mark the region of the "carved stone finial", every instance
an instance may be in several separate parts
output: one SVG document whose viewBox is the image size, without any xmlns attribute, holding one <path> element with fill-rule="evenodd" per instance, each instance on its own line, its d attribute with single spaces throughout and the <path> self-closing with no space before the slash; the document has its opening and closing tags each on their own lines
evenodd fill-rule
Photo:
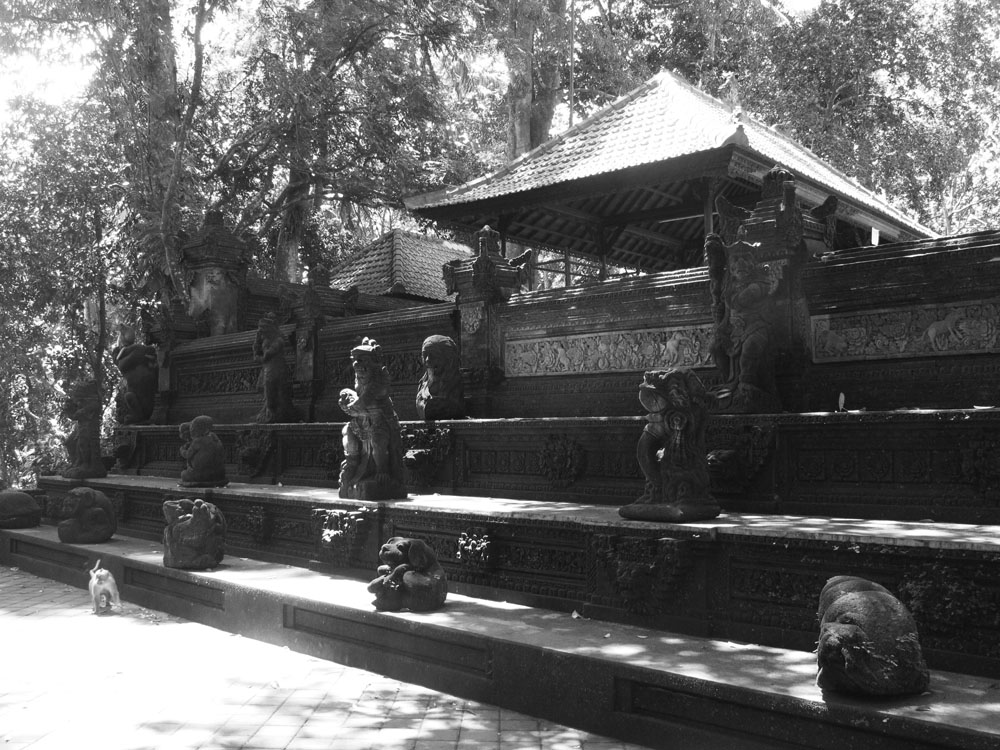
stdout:
<svg viewBox="0 0 1000 750">
<path fill-rule="evenodd" d="M 501 254 L 500 233 L 492 228 L 488 225 L 484 225 L 482 229 L 475 233 L 477 240 L 477 246 L 480 255 L 485 254 Z"/>
<path fill-rule="evenodd" d="M 183 267 L 188 301 L 187 313 L 195 320 L 207 315 L 210 336 L 239 332 L 239 302 L 244 290 L 248 265 L 248 252 L 246 243 L 225 227 L 221 212 L 210 211 L 206 215 L 202 229 L 181 247 L 181 263 Z"/>
<path fill-rule="evenodd" d="M 637 457 L 646 480 L 645 491 L 635 502 L 619 509 L 620 515 L 629 519 L 680 522 L 708 520 L 717 517 L 721 508 L 709 491 L 709 477 L 705 441 L 709 397 L 701 381 L 693 371 L 682 369 L 647 371 L 639 388 L 639 400 L 648 412 L 648 422 L 638 442 Z"/>
</svg>

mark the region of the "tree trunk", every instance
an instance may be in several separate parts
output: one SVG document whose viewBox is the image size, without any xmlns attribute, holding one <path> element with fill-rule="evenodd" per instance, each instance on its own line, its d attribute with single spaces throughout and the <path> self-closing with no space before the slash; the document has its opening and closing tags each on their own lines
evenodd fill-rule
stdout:
<svg viewBox="0 0 1000 750">
<path fill-rule="evenodd" d="M 509 124 L 508 128 L 507 151 L 508 160 L 513 160 L 531 149 L 531 122 L 533 95 L 533 79 L 535 23 L 532 19 L 521 17 L 512 9 L 511 19 L 512 41 L 506 55 L 509 70 L 508 103 Z"/>
</svg>

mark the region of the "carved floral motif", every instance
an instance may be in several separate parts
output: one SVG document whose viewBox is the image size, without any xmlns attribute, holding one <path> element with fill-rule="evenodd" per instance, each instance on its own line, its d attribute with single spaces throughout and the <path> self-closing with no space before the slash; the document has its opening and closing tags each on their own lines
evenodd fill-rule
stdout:
<svg viewBox="0 0 1000 750">
<path fill-rule="evenodd" d="M 237 454 L 239 459 L 238 472 L 253 478 L 261 474 L 274 451 L 275 446 L 272 432 L 255 426 L 249 430 L 240 431 L 237 435 L 236 444 Z"/>
<path fill-rule="evenodd" d="M 594 536 L 594 548 L 599 568 L 607 577 L 614 595 L 628 611 L 644 615 L 653 615 L 667 610 L 672 596 L 690 561 L 686 541 L 666 538 L 656 539 L 599 534 Z"/>
<path fill-rule="evenodd" d="M 353 511 L 317 509 L 313 510 L 313 523 L 317 534 L 319 548 L 327 559 L 335 564 L 344 565 L 359 557 L 365 543 L 376 524 L 376 511 L 370 508 L 361 507 Z"/>
<path fill-rule="evenodd" d="M 813 361 L 817 362 L 883 359 L 992 352 L 1000 352 L 1000 303 L 979 301 L 957 305 L 929 305 L 878 310 L 860 313 L 815 316 L 811 317 Z"/>
<path fill-rule="evenodd" d="M 452 432 L 450 428 L 421 428 L 405 427 L 401 432 L 403 451 L 403 463 L 412 478 L 419 485 L 430 485 L 434 483 L 452 450 Z"/>
<path fill-rule="evenodd" d="M 482 568 L 490 568 L 494 562 L 492 539 L 488 533 L 478 534 L 470 532 L 462 532 L 457 542 L 457 548 L 455 554 L 456 559 L 464 565 Z"/>
<path fill-rule="evenodd" d="M 667 328 L 594 334 L 567 335 L 559 337 L 506 342 L 504 354 L 505 373 L 508 377 L 595 373 L 645 370 L 667 366 L 708 367 L 712 364 L 709 348 L 712 326 L 705 325 L 676 328 Z"/>
<path fill-rule="evenodd" d="M 586 469 L 587 463 L 587 453 L 581 445 L 566 435 L 553 435 L 548 438 L 539 455 L 539 464 L 542 474 L 547 477 L 551 486 L 555 488 L 564 488 L 571 485 L 582 476 Z"/>
</svg>

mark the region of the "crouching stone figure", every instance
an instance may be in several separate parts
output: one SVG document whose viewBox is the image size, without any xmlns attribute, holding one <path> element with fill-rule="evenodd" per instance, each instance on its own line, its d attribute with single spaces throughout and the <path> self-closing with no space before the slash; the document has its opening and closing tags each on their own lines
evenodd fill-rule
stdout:
<svg viewBox="0 0 1000 750">
<path fill-rule="evenodd" d="M 884 587 L 877 583 L 853 576 L 837 576 L 828 580 L 820 595 L 819 608 L 820 629 L 817 652 L 818 671 L 817 684 L 821 689 L 863 696 L 882 697 L 911 694 L 923 692 L 929 684 L 929 673 L 922 653 L 915 622 L 906 607 Z"/>
<path fill-rule="evenodd" d="M 423 540 L 398 537 L 392 537 L 381 547 L 379 557 L 382 563 L 377 570 L 379 576 L 369 584 L 368 591 L 375 595 L 375 606 L 377 610 L 394 611 L 406 609 L 413 611 L 429 611 L 443 607 L 447 596 L 447 580 L 444 571 L 432 549 Z"/>
<path fill-rule="evenodd" d="M 223 560 L 226 529 L 226 521 L 221 511 L 212 503 L 199 499 L 180 498 L 164 501 L 162 510 L 167 523 L 164 532 L 164 567 L 201 570 L 216 567 Z"/>
</svg>

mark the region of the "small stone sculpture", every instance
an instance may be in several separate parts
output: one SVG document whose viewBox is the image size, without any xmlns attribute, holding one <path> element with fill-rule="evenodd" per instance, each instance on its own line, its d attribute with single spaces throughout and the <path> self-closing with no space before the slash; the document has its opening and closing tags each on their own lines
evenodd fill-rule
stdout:
<svg viewBox="0 0 1000 750">
<path fill-rule="evenodd" d="M 443 607 L 447 596 L 447 580 L 444 571 L 432 549 L 423 540 L 399 537 L 391 537 L 380 549 L 379 558 L 382 563 L 377 570 L 379 576 L 369 584 L 368 591 L 375 595 L 374 605 L 378 611 L 397 611 L 407 609 L 413 611 L 429 611 Z"/>
<path fill-rule="evenodd" d="M 710 493 L 705 437 L 709 398 L 703 385 L 695 373 L 684 368 L 645 372 L 639 391 L 639 400 L 648 412 L 646 425 L 637 445 L 637 457 L 646 481 L 644 494 L 633 503 L 618 509 L 621 516 L 632 519 L 677 522 L 699 521 L 715 518 L 720 512 L 720 506 Z"/>
<path fill-rule="evenodd" d="M 156 347 L 136 343 L 134 329 L 126 326 L 122 328 L 120 342 L 113 352 L 115 363 L 123 378 L 122 389 L 118 398 L 118 421 L 122 424 L 147 424 L 153 413 L 158 380 Z"/>
<path fill-rule="evenodd" d="M 255 421 L 262 423 L 294 422 L 299 420 L 293 402 L 291 374 L 285 361 L 285 340 L 274 314 L 270 313 L 260 318 L 256 335 L 253 344 L 253 359 L 261 364 L 260 385 L 264 393 L 264 404 Z"/>
<path fill-rule="evenodd" d="M 383 363 L 380 348 L 374 339 L 365 338 L 362 343 L 350 351 L 355 375 L 355 389 L 343 389 L 340 393 L 339 406 L 351 418 L 342 431 L 345 458 L 341 466 L 339 494 L 341 498 L 368 500 L 381 500 L 406 497 L 406 491 L 403 479 L 403 455 L 399 421 L 389 394 L 389 374 Z"/>
<path fill-rule="evenodd" d="M 434 335 L 425 339 L 422 346 L 421 357 L 426 369 L 420 381 L 416 399 L 416 409 L 420 418 L 429 421 L 444 419 L 462 419 L 466 417 L 458 347 L 452 338 L 440 335 Z"/>
<path fill-rule="evenodd" d="M 111 539 L 117 529 L 117 518 L 113 504 L 104 493 L 89 487 L 76 487 L 67 494 L 63 507 L 62 513 L 65 518 L 57 526 L 58 537 L 61 542 L 80 544 L 96 544 L 105 542 Z"/>
<path fill-rule="evenodd" d="M 0 494 L 0 529 L 12 529 L 29 528 L 39 525 L 41 520 L 41 508 L 35 498 L 24 492 L 13 490 L 2 490 Z"/>
<path fill-rule="evenodd" d="M 98 559 L 93 569 L 90 570 L 90 578 L 88 589 L 92 602 L 94 614 L 101 615 L 110 613 L 114 607 L 121 608 L 121 602 L 117 584 L 111 572 L 100 567 L 101 560 Z"/>
<path fill-rule="evenodd" d="M 825 690 L 864 696 L 881 697 L 922 693 L 929 685 L 929 673 L 923 657 L 915 622 L 906 607 L 884 587 L 879 584 L 855 576 L 837 576 L 828 580 L 820 595 L 819 606 L 820 631 L 817 652 L 817 685 Z"/>
<path fill-rule="evenodd" d="M 72 479 L 95 478 L 106 477 L 107 471 L 100 454 L 100 436 L 101 400 L 97 382 L 92 380 L 74 384 L 69 390 L 63 410 L 64 416 L 77 423 L 64 443 L 69 457 L 70 466 L 62 473 L 63 477 Z"/>
<path fill-rule="evenodd" d="M 202 570 L 216 567 L 223 560 L 226 529 L 225 517 L 215 504 L 200 499 L 165 500 L 162 507 L 167 524 L 164 530 L 164 566 L 173 568 Z"/>
<path fill-rule="evenodd" d="M 181 454 L 186 460 L 187 468 L 182 471 L 180 486 L 185 487 L 214 487 L 225 486 L 228 482 L 225 463 L 225 452 L 221 441 L 213 431 L 213 421 L 211 417 L 202 415 L 189 422 L 190 442 L 181 448 Z M 182 426 L 181 435 L 185 434 Z"/>
</svg>

